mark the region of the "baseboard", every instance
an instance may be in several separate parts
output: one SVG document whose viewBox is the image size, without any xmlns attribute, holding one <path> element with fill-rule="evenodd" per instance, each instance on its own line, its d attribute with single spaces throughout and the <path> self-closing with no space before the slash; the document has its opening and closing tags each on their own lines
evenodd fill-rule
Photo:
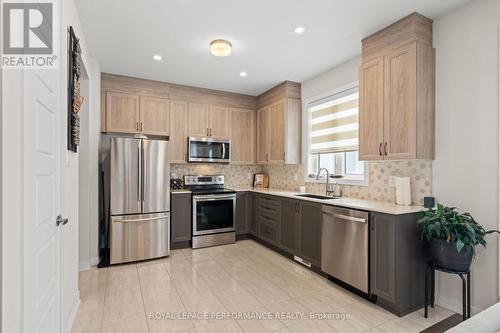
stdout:
<svg viewBox="0 0 500 333">
<path fill-rule="evenodd" d="M 65 326 L 64 332 L 67 333 L 71 333 L 71 332 L 76 316 L 80 303 L 80 293 L 81 292 L 77 291 L 76 296 L 76 300 L 73 305 L 72 310 L 68 319 L 68 321 L 66 325 Z"/>
<path fill-rule="evenodd" d="M 447 309 L 459 314 L 462 314 L 462 303 L 461 299 L 459 300 L 452 299 L 440 296 L 441 295 L 435 295 L 437 296 L 436 300 L 436 304 Z M 484 310 L 471 304 L 471 316 L 472 316 Z"/>
<path fill-rule="evenodd" d="M 80 261 L 79 264 L 79 271 L 87 271 L 91 269 L 91 265 L 90 265 L 89 261 Z"/>
<path fill-rule="evenodd" d="M 100 258 L 98 257 L 94 257 L 90 259 L 90 266 L 97 266 L 98 262 L 99 264 Z"/>
</svg>

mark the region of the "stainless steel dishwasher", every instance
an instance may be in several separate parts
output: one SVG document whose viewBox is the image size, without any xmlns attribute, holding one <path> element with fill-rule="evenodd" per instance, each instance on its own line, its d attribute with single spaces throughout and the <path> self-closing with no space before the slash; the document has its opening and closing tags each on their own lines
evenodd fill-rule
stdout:
<svg viewBox="0 0 500 333">
<path fill-rule="evenodd" d="M 368 225 L 369 213 L 367 212 L 323 205 L 322 240 L 321 267 L 322 271 L 368 294 L 368 231 L 369 233 Z"/>
</svg>

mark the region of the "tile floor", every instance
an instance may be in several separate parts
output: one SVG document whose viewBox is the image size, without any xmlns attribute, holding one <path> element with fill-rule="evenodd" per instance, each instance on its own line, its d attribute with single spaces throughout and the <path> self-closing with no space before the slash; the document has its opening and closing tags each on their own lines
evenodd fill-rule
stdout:
<svg viewBox="0 0 500 333">
<path fill-rule="evenodd" d="M 195 250 L 189 249 L 173 250 L 170 257 L 141 263 L 116 266 L 105 269 L 95 269 L 80 273 L 80 292 L 81 302 L 75 321 L 72 333 L 106 333 L 215 332 L 277 332 L 418 332 L 454 313 L 439 306 L 431 310 L 429 319 L 424 319 L 422 309 L 401 318 L 349 292 L 329 281 L 251 240 L 245 240 L 229 245 Z M 212 318 L 171 318 L 175 316 L 204 313 L 226 314 L 231 312 L 267 315 L 286 312 L 281 317 L 264 320 L 235 318 L 218 319 Z M 299 313 L 308 316 L 312 314 L 348 314 L 348 319 L 315 319 L 291 318 Z"/>
</svg>

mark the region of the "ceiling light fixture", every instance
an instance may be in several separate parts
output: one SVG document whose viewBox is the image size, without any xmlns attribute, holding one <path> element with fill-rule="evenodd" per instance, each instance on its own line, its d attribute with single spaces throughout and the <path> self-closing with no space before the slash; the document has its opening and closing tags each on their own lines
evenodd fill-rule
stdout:
<svg viewBox="0 0 500 333">
<path fill-rule="evenodd" d="M 223 57 L 229 56 L 231 53 L 232 44 L 229 41 L 221 39 L 217 39 L 210 42 L 210 51 L 214 56 Z"/>
<path fill-rule="evenodd" d="M 296 27 L 294 30 L 295 33 L 297 34 L 301 34 L 305 32 L 305 28 L 303 27 Z"/>
<path fill-rule="evenodd" d="M 247 77 L 247 72 L 243 71 L 238 74 L 242 77 Z"/>
<path fill-rule="evenodd" d="M 160 61 L 162 60 L 162 56 L 158 54 L 154 54 L 153 57 L 154 60 L 156 61 Z"/>
</svg>

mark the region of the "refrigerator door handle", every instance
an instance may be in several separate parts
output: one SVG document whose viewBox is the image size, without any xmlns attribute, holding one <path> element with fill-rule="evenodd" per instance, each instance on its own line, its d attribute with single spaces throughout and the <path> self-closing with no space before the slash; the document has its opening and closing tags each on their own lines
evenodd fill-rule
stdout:
<svg viewBox="0 0 500 333">
<path fill-rule="evenodd" d="M 139 143 L 138 150 L 138 173 L 137 182 L 138 186 L 137 190 L 138 194 L 138 203 L 139 211 L 141 211 L 141 204 L 142 200 L 141 198 L 142 178 L 141 176 L 142 172 L 142 166 L 141 159 L 142 161 L 141 147 Z"/>
<path fill-rule="evenodd" d="M 142 201 L 145 202 L 146 200 L 145 191 L 146 173 L 146 151 L 144 146 L 144 142 L 143 140 L 141 144 L 142 150 Z"/>
<path fill-rule="evenodd" d="M 112 222 L 119 223 L 125 223 L 140 222 L 144 222 L 158 220 L 166 219 L 168 217 L 166 216 L 160 216 L 156 217 L 147 218 L 139 219 L 127 219 L 115 220 Z"/>
</svg>

